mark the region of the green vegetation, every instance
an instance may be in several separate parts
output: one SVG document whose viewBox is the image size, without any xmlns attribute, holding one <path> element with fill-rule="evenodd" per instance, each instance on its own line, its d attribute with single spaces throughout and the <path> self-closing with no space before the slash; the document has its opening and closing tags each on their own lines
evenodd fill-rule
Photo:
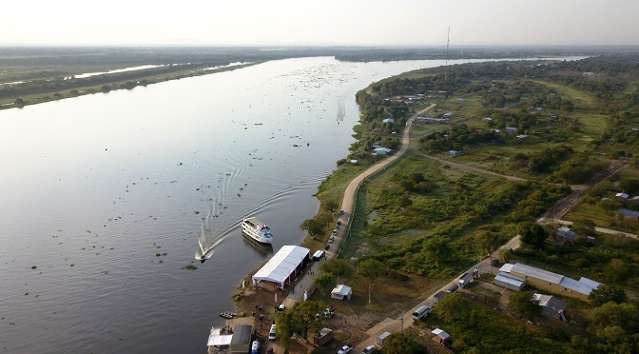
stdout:
<svg viewBox="0 0 639 354">
<path fill-rule="evenodd" d="M 450 334 L 452 338 L 451 348 L 457 353 L 567 353 L 567 346 L 564 338 L 554 338 L 543 332 L 526 328 L 524 324 L 501 315 L 483 304 L 469 300 L 460 294 L 451 294 L 438 303 L 433 314 L 426 319 L 426 323 L 442 328 Z"/>
<path fill-rule="evenodd" d="M 408 333 L 397 333 L 393 334 L 385 340 L 384 345 L 382 352 L 384 354 L 427 354 L 426 348 L 419 343 L 414 336 Z"/>
<path fill-rule="evenodd" d="M 541 312 L 541 307 L 537 304 L 532 301 L 532 292 L 523 291 L 521 292 L 516 292 L 512 293 L 509 299 L 508 307 L 511 312 L 516 314 L 522 318 L 531 320 L 538 316 Z"/>
</svg>

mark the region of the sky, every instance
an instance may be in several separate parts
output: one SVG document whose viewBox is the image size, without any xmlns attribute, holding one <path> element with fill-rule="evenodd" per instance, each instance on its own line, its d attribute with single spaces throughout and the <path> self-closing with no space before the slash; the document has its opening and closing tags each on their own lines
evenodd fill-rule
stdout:
<svg viewBox="0 0 639 354">
<path fill-rule="evenodd" d="M 0 45 L 316 45 L 419 46 L 440 45 L 446 41 L 447 29 L 451 25 L 451 42 L 455 45 L 639 45 L 639 0 L 361 0 L 110 0 L 22 0 L 3 2 L 0 14 Z"/>
</svg>

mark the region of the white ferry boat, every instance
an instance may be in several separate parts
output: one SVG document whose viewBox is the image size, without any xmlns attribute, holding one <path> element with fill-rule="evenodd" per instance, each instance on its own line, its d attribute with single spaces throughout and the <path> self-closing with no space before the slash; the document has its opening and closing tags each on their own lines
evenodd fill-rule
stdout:
<svg viewBox="0 0 639 354">
<path fill-rule="evenodd" d="M 264 244 L 272 244 L 272 234 L 269 226 L 261 221 L 254 217 L 250 217 L 243 220 L 242 225 L 242 230 L 245 235 L 258 242 Z"/>
</svg>

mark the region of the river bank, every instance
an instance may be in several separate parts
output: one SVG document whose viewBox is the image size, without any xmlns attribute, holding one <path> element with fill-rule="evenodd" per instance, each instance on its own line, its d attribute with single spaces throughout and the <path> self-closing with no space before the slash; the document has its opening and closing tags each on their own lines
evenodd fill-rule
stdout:
<svg viewBox="0 0 639 354">
<path fill-rule="evenodd" d="M 167 70 L 161 73 L 153 72 L 146 74 L 143 72 L 131 78 L 109 80 L 99 84 L 88 84 L 84 85 L 80 83 L 64 90 L 56 90 L 54 84 L 50 90 L 40 90 L 36 93 L 20 95 L 19 97 L 4 98 L 0 99 L 0 110 L 15 108 L 22 108 L 26 106 L 55 101 L 87 95 L 101 93 L 106 93 L 119 90 L 130 90 L 140 86 L 147 86 L 169 81 L 236 70 L 263 63 L 267 61 L 257 61 L 249 63 L 242 63 L 238 65 L 226 65 L 219 68 L 208 68 L 205 66 L 198 68 L 179 66 L 181 65 L 169 66 Z M 114 75 L 107 72 L 103 76 Z"/>
</svg>

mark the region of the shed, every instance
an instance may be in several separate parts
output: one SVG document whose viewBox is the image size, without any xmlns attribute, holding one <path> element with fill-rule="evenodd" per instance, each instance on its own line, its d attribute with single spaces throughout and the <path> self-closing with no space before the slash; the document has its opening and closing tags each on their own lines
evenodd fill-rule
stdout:
<svg viewBox="0 0 639 354">
<path fill-rule="evenodd" d="M 352 291 L 351 287 L 348 286 L 343 284 L 339 284 L 332 290 L 331 294 L 331 298 L 339 300 L 350 300 L 352 296 Z"/>
<path fill-rule="evenodd" d="M 542 314 L 549 317 L 559 319 L 565 322 L 566 318 L 565 315 L 566 303 L 562 300 L 555 296 L 536 293 L 533 296 L 533 301 L 542 307 Z"/>
<path fill-rule="evenodd" d="M 286 285 L 304 266 L 309 260 L 310 250 L 304 247 L 289 245 L 285 245 L 261 268 L 253 275 L 252 279 L 254 285 L 266 282 L 274 284 L 283 290 Z"/>
<path fill-rule="evenodd" d="M 630 196 L 630 195 L 624 192 L 620 192 L 615 194 L 616 197 L 624 200 L 628 199 Z"/>
<path fill-rule="evenodd" d="M 248 353 L 250 349 L 253 329 L 251 325 L 240 325 L 234 327 L 233 332 L 232 339 L 230 345 L 230 354 L 241 354 Z"/>
<path fill-rule="evenodd" d="M 557 229 L 556 234 L 557 237 L 565 241 L 569 241 L 571 242 L 575 241 L 576 237 L 576 234 L 569 227 L 565 226 L 562 226 Z"/>
<path fill-rule="evenodd" d="M 392 152 L 392 149 L 386 147 L 378 146 L 380 147 L 375 147 L 373 150 L 373 154 L 377 156 L 383 156 L 387 155 Z"/>
<path fill-rule="evenodd" d="M 384 342 L 391 334 L 390 332 L 386 331 L 377 336 L 377 339 L 378 345 L 383 346 Z"/>
<path fill-rule="evenodd" d="M 325 344 L 329 342 L 333 339 L 333 330 L 329 328 L 323 328 L 317 332 L 313 338 L 314 344 L 320 346 Z"/>
<path fill-rule="evenodd" d="M 395 122 L 394 119 L 389 117 L 390 118 L 386 118 L 381 121 L 385 124 L 393 124 Z"/>
<path fill-rule="evenodd" d="M 496 285 L 515 291 L 520 291 L 524 288 L 525 284 L 524 280 L 518 277 L 509 274 L 505 272 L 500 271 L 495 277 L 493 281 Z"/>
<path fill-rule="evenodd" d="M 632 210 L 623 208 L 619 208 L 617 212 L 625 218 L 637 220 L 639 220 L 639 212 L 637 211 Z"/>
<path fill-rule="evenodd" d="M 451 337 L 448 333 L 443 330 L 439 328 L 436 328 L 430 332 L 434 335 L 433 340 L 441 344 L 446 344 L 451 338 Z"/>
</svg>

